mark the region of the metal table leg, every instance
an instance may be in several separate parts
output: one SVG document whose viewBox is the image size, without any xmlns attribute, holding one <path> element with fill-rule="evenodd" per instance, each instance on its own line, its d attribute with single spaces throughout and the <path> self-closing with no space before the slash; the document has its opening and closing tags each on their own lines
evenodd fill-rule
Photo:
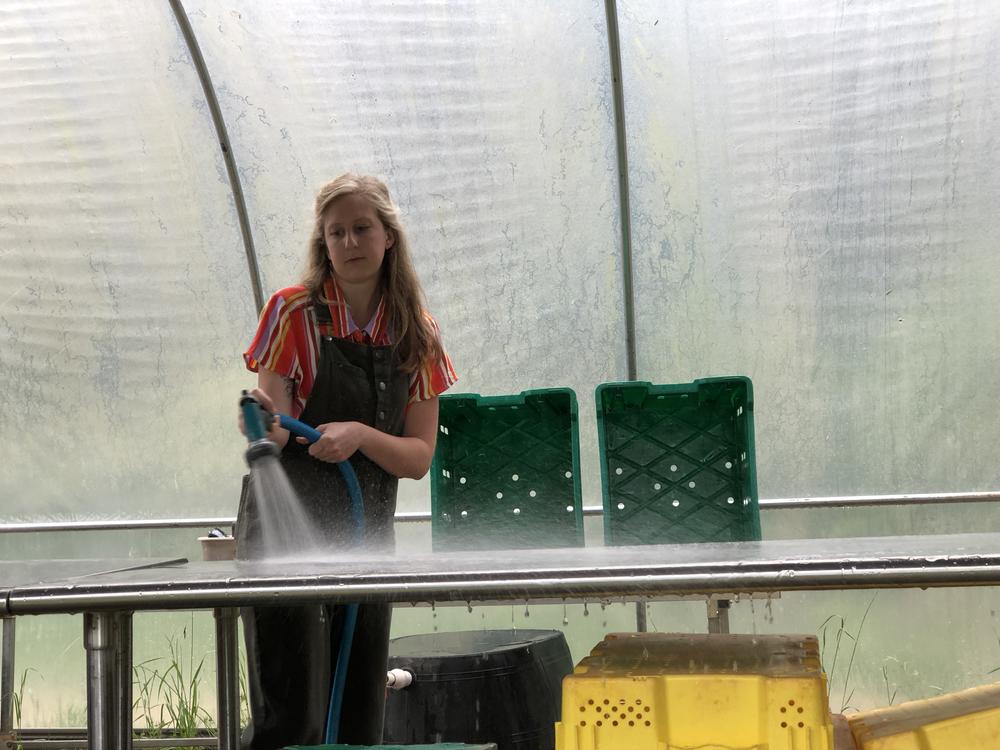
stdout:
<svg viewBox="0 0 1000 750">
<path fill-rule="evenodd" d="M 13 729 L 13 703 L 15 660 L 15 621 L 13 617 L 2 617 L 2 646 L 0 646 L 0 737 L 8 737 L 12 735 Z"/>
<path fill-rule="evenodd" d="M 637 632 L 647 632 L 648 628 L 647 619 L 647 606 L 645 601 L 638 601 L 635 603 L 636 609 L 636 628 Z"/>
<path fill-rule="evenodd" d="M 132 612 L 116 613 L 114 621 L 115 651 L 115 700 L 117 740 L 120 746 L 129 750 L 133 747 L 133 703 L 132 646 L 133 642 L 132 631 Z"/>
<path fill-rule="evenodd" d="M 131 750 L 132 744 L 131 613 L 105 613 L 84 613 L 84 643 L 87 655 L 88 750 Z"/>
<path fill-rule="evenodd" d="M 726 599 L 718 599 L 714 597 L 710 597 L 707 604 L 708 610 L 708 632 L 718 634 L 729 634 L 729 618 L 730 600 Z"/>
<path fill-rule="evenodd" d="M 239 711 L 238 649 L 237 644 L 238 628 L 237 624 L 238 608 L 218 608 L 214 610 L 216 630 L 216 654 L 218 713 L 218 738 L 220 750 L 238 750 L 240 730 Z"/>
<path fill-rule="evenodd" d="M 106 613 L 84 613 L 84 643 L 86 651 L 87 669 L 88 750 L 101 750 L 112 747 L 111 738 L 115 733 L 113 703 L 115 698 L 114 691 L 114 656 L 113 615 Z"/>
</svg>

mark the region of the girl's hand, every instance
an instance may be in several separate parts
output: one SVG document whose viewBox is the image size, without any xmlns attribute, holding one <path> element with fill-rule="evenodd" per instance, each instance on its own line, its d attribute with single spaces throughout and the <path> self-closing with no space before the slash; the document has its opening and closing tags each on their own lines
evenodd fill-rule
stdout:
<svg viewBox="0 0 1000 750">
<path fill-rule="evenodd" d="M 335 422 L 318 425 L 316 429 L 323 434 L 321 438 L 309 446 L 308 453 L 316 458 L 327 462 L 338 463 L 346 460 L 356 452 L 360 447 L 365 426 L 357 422 Z M 298 442 L 304 444 L 309 443 L 305 438 L 297 437 Z"/>
<path fill-rule="evenodd" d="M 263 390 L 259 388 L 253 388 L 249 393 L 249 395 L 257 399 L 257 400 L 265 410 L 273 414 L 277 411 L 274 403 L 270 396 Z"/>
<path fill-rule="evenodd" d="M 276 410 L 273 401 L 264 391 L 259 388 L 255 388 L 248 392 L 252 396 L 260 403 L 263 408 L 272 414 L 276 414 Z M 277 430 L 280 429 L 280 422 L 279 417 L 275 416 L 271 425 L 268 425 L 268 439 L 275 443 L 278 435 Z M 245 424 L 243 414 L 241 407 L 238 411 L 238 426 L 241 433 L 245 436 L 246 432 Z"/>
</svg>

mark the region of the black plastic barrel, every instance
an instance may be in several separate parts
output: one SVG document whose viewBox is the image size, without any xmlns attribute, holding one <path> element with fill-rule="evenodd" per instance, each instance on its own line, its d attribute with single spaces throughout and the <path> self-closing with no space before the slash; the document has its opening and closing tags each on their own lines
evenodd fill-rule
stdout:
<svg viewBox="0 0 1000 750">
<path fill-rule="evenodd" d="M 414 674 L 414 683 L 405 689 L 388 691 L 384 742 L 398 744 L 446 742 L 494 742 L 499 750 L 554 750 L 554 724 L 560 719 L 562 679 L 574 669 L 570 653 L 562 632 L 545 630 L 494 630 L 427 634 L 396 638 L 390 642 L 389 667 L 406 669 Z"/>
</svg>

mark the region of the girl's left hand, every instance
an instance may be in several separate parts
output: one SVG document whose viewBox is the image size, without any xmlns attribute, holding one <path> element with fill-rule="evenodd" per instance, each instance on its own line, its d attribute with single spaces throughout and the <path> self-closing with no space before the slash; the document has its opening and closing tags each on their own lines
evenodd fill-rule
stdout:
<svg viewBox="0 0 1000 750">
<path fill-rule="evenodd" d="M 308 451 L 311 456 L 327 462 L 338 463 L 346 460 L 356 452 L 360 447 L 363 429 L 363 425 L 357 422 L 334 422 L 319 425 L 315 428 L 322 433 L 320 439 L 310 445 Z M 299 437 L 297 441 L 303 444 L 309 443 L 306 439 Z"/>
</svg>

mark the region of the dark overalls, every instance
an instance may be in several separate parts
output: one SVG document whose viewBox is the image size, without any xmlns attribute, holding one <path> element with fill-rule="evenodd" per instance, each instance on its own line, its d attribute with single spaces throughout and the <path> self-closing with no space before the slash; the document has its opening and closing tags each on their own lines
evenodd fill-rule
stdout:
<svg viewBox="0 0 1000 750">
<path fill-rule="evenodd" d="M 252 750 L 272 750 L 289 745 L 322 743 L 345 610 L 341 605 L 321 605 L 243 608 L 242 612 L 246 643 L 251 721 L 242 738 L 242 747 Z M 408 396 L 408 377 L 398 370 L 392 347 L 377 347 L 326 336 L 322 337 L 316 382 L 299 419 L 312 426 L 337 421 L 359 421 L 393 435 L 401 435 Z M 389 604 L 362 604 L 359 610 L 349 663 L 337 742 L 346 744 L 381 745 L 391 608 Z M 315 459 L 291 437 L 282 452 L 281 462 L 304 508 L 329 544 L 330 552 L 340 552 L 355 545 L 349 493 L 337 465 Z M 365 550 L 390 551 L 394 544 L 393 524 L 398 480 L 358 452 L 350 458 L 361 487 L 365 511 Z M 237 558 L 252 559 L 259 555 L 260 525 L 252 483 L 246 483 L 236 524 Z M 315 310 L 321 323 L 331 318 L 327 305 L 316 303 Z"/>
</svg>

